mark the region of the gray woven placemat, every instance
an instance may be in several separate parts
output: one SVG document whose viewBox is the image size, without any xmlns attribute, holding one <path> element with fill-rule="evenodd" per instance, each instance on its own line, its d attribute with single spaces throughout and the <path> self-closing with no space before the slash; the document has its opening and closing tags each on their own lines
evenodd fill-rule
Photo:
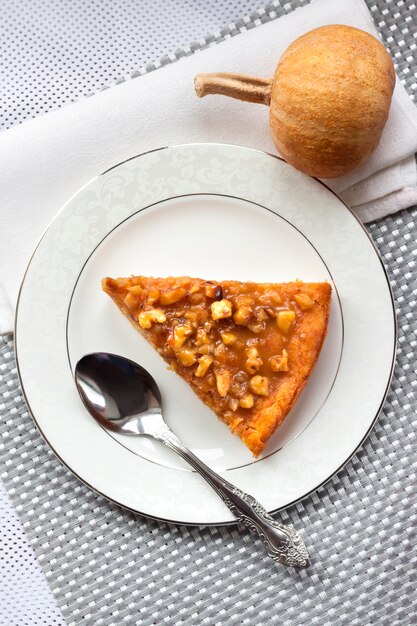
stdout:
<svg viewBox="0 0 417 626">
<path fill-rule="evenodd" d="M 379 624 L 394 626 L 417 624 L 417 555 L 413 545 L 416 537 L 417 405 L 416 360 L 417 306 L 416 263 L 417 208 L 368 226 L 390 272 L 398 311 L 399 332 L 398 359 L 392 386 L 380 418 L 364 446 L 341 472 L 315 494 L 280 514 L 281 519 L 302 529 L 315 560 L 310 570 L 297 572 L 275 566 L 265 555 L 260 544 L 238 528 L 186 528 L 145 520 L 112 505 L 86 488 L 59 463 L 38 433 L 26 409 L 15 371 L 12 338 L 0 337 L 0 473 L 69 625 L 200 625 L 270 624 L 335 626 Z M 398 73 L 412 96 L 416 92 L 415 23 L 415 3 L 399 1 L 367 3 L 397 63 Z M 306 3 L 297 1 L 280 6 L 278 2 L 218 34 L 220 38 L 238 31 L 247 22 L 249 27 Z M 200 41 L 195 47 L 207 45 L 215 36 Z"/>
<path fill-rule="evenodd" d="M 399 332 L 398 361 L 392 387 L 383 411 L 369 439 L 344 470 L 311 497 L 281 513 L 282 520 L 302 529 L 314 558 L 311 569 L 297 572 L 275 566 L 264 554 L 263 546 L 239 528 L 186 528 L 142 519 L 109 503 L 85 487 L 59 463 L 39 435 L 25 407 L 14 367 L 12 338 L 0 338 L 0 391 L 2 395 L 1 447 L 3 462 L 1 475 L 16 506 L 42 566 L 69 625 L 172 624 L 192 626 L 200 624 L 271 624 L 332 626 L 352 624 L 416 625 L 417 552 L 412 550 L 416 535 L 416 426 L 416 334 L 417 286 L 415 282 L 417 214 L 416 208 L 369 227 L 390 270 L 398 310 Z"/>
</svg>

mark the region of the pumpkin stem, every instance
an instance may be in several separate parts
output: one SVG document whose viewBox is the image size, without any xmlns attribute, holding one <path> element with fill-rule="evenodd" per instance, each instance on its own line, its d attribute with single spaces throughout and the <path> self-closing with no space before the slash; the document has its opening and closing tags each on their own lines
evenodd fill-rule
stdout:
<svg viewBox="0 0 417 626">
<path fill-rule="evenodd" d="M 196 75 L 194 82 L 195 90 L 198 97 L 203 97 L 210 94 L 216 94 L 223 95 L 244 101 L 269 105 L 271 96 L 272 79 L 257 78 L 244 75 L 227 73 L 219 73 L 203 74 L 205 73 Z"/>
</svg>

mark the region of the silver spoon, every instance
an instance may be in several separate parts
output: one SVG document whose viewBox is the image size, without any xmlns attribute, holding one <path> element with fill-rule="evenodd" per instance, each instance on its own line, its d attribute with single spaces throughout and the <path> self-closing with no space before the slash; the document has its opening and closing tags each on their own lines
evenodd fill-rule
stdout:
<svg viewBox="0 0 417 626">
<path fill-rule="evenodd" d="M 94 353 L 85 356 L 77 363 L 75 371 L 75 381 L 83 403 L 94 418 L 107 429 L 126 435 L 141 435 L 150 436 L 160 441 L 176 452 L 184 459 L 209 483 L 240 522 L 259 535 L 270 557 L 276 561 L 288 566 L 303 568 L 309 567 L 308 552 L 298 532 L 291 526 L 285 526 L 274 520 L 254 497 L 245 493 L 218 475 L 184 446 L 163 420 L 161 395 L 156 383 L 150 374 L 142 367 L 129 359 L 109 353 Z"/>
</svg>

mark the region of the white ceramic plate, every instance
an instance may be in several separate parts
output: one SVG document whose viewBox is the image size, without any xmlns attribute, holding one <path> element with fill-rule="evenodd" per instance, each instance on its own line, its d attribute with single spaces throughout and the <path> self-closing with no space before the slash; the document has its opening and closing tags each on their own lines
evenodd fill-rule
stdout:
<svg viewBox="0 0 417 626">
<path fill-rule="evenodd" d="M 61 209 L 36 248 L 23 281 L 17 310 L 16 341 L 19 372 L 27 401 L 36 422 L 54 452 L 82 481 L 118 504 L 149 516 L 180 523 L 215 524 L 233 522 L 232 515 L 213 491 L 175 455 L 150 439 L 125 438 L 108 434 L 86 413 L 73 383 L 72 368 L 83 354 L 94 351 L 108 351 L 124 355 L 144 365 L 159 383 L 163 395 L 166 421 L 191 449 L 219 473 L 260 500 L 272 512 L 302 498 L 330 478 L 349 459 L 367 435 L 378 414 L 390 383 L 395 354 L 396 327 L 391 291 L 380 258 L 362 226 L 342 202 L 322 184 L 270 155 L 236 146 L 197 144 L 168 148 L 141 155 L 112 168 L 89 183 Z M 255 462 L 248 451 L 162 360 L 119 312 L 99 286 L 102 276 L 134 275 L 188 275 L 212 279 L 230 279 L 279 282 L 300 278 L 306 281 L 328 280 L 334 288 L 328 336 L 312 377 L 290 415 L 276 433 L 262 457 Z"/>
</svg>

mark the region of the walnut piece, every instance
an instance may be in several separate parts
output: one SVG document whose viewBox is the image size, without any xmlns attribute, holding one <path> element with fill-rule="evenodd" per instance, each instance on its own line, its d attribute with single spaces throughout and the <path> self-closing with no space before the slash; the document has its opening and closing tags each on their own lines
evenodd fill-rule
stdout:
<svg viewBox="0 0 417 626">
<path fill-rule="evenodd" d="M 231 398 L 229 401 L 229 406 L 234 413 L 237 409 L 239 405 L 239 401 L 235 398 Z"/>
<path fill-rule="evenodd" d="M 182 347 L 186 340 L 193 332 L 192 327 L 188 324 L 179 324 L 174 327 L 173 333 L 172 346 L 173 350 L 176 351 Z"/>
<path fill-rule="evenodd" d="M 256 347 L 251 347 L 246 350 L 246 354 L 247 358 L 245 366 L 246 370 L 249 374 L 255 374 L 259 370 L 263 363 L 263 362 L 259 355 L 258 351 Z"/>
<path fill-rule="evenodd" d="M 196 333 L 195 344 L 195 345 L 200 346 L 210 343 L 210 339 L 206 331 L 202 328 L 198 328 Z"/>
<path fill-rule="evenodd" d="M 197 322 L 198 316 L 196 312 L 192 310 L 187 310 L 189 311 L 184 312 L 183 316 L 195 326 L 197 325 Z"/>
<path fill-rule="evenodd" d="M 284 371 L 285 372 L 289 370 L 288 363 L 288 352 L 284 348 L 281 355 L 274 356 L 269 359 L 269 363 L 271 368 L 274 372 Z"/>
<path fill-rule="evenodd" d="M 214 348 L 213 344 L 205 344 L 200 347 L 197 348 L 197 352 L 202 355 L 207 355 L 213 353 L 214 349 Z"/>
<path fill-rule="evenodd" d="M 239 403 L 242 408 L 246 408 L 248 409 L 253 407 L 254 403 L 254 399 L 252 394 L 248 394 L 240 400 Z"/>
<path fill-rule="evenodd" d="M 166 316 L 164 312 L 160 309 L 148 309 L 150 310 L 143 311 L 139 313 L 138 320 L 139 325 L 144 329 L 150 329 L 154 323 L 164 323 L 166 320 Z"/>
<path fill-rule="evenodd" d="M 197 377 L 204 377 L 208 369 L 211 365 L 213 361 L 212 357 L 208 355 L 204 355 L 198 359 L 198 366 L 196 371 L 195 374 Z"/>
<path fill-rule="evenodd" d="M 295 311 L 291 310 L 285 310 L 279 312 L 277 316 L 277 324 L 280 331 L 285 334 L 288 334 L 292 327 L 295 321 Z"/>
<path fill-rule="evenodd" d="M 269 392 L 269 383 L 268 378 L 259 375 L 255 375 L 250 379 L 249 384 L 251 391 L 257 395 L 268 396 Z"/>
<path fill-rule="evenodd" d="M 159 302 L 163 305 L 169 305 L 177 302 L 183 298 L 186 294 L 186 289 L 182 287 L 179 287 L 172 289 L 161 294 L 159 298 Z"/>
<path fill-rule="evenodd" d="M 307 310 L 311 309 L 314 305 L 314 301 L 306 294 L 301 293 L 294 296 L 294 298 L 299 307 L 303 310 Z"/>
<path fill-rule="evenodd" d="M 234 333 L 228 332 L 223 332 L 221 335 L 222 340 L 225 345 L 234 345 L 236 342 L 238 338 L 237 337 Z"/>
<path fill-rule="evenodd" d="M 250 320 L 251 320 L 252 316 L 252 308 L 248 305 L 246 305 L 241 307 L 234 313 L 233 318 L 234 322 L 238 325 L 247 325 Z"/>
<path fill-rule="evenodd" d="M 160 294 L 160 290 L 155 288 L 151 289 L 149 289 L 147 296 L 147 303 L 150 305 L 154 304 L 158 299 Z"/>
<path fill-rule="evenodd" d="M 259 321 L 265 321 L 268 319 L 268 315 L 264 308 L 262 307 L 258 307 L 255 313 L 256 319 Z"/>
<path fill-rule="evenodd" d="M 248 328 L 253 332 L 257 334 L 262 332 L 265 330 L 265 326 L 266 326 L 264 321 L 258 321 L 256 322 L 255 322 L 248 324 Z"/>
<path fill-rule="evenodd" d="M 252 296 L 246 295 L 238 295 L 236 299 L 237 308 L 240 308 L 246 306 L 252 306 L 254 303 L 254 299 Z"/>
<path fill-rule="evenodd" d="M 124 303 L 130 311 L 134 311 L 136 309 L 138 302 L 138 298 L 132 293 L 127 293 L 127 294 L 124 299 Z"/>
<path fill-rule="evenodd" d="M 211 315 L 213 320 L 216 320 L 228 318 L 232 316 L 232 303 L 225 299 L 221 299 L 223 300 L 213 302 L 211 305 Z"/>
<path fill-rule="evenodd" d="M 197 360 L 193 351 L 189 349 L 185 348 L 184 348 L 179 351 L 177 355 L 178 359 L 182 365 L 188 367 L 194 364 Z"/>
<path fill-rule="evenodd" d="M 217 284 L 207 284 L 205 288 L 205 295 L 210 298 L 214 298 L 217 300 L 221 300 L 223 296 L 223 292 L 221 286 Z"/>
<path fill-rule="evenodd" d="M 278 293 L 274 292 L 265 292 L 267 293 L 261 295 L 259 298 L 259 302 L 262 304 L 268 305 L 272 304 L 276 306 L 280 306 L 282 303 L 282 299 L 280 295 Z"/>
<path fill-rule="evenodd" d="M 223 369 L 215 372 L 216 380 L 217 391 L 221 397 L 225 397 L 229 390 L 231 383 L 231 372 L 227 370 Z"/>
<path fill-rule="evenodd" d="M 188 298 L 191 305 L 196 305 L 201 304 L 204 298 L 204 294 L 200 292 L 195 292 L 193 293 L 191 288 L 190 294 Z"/>
<path fill-rule="evenodd" d="M 214 355 L 219 362 L 224 364 L 227 360 L 227 350 L 224 344 L 219 342 L 214 349 Z"/>
</svg>

